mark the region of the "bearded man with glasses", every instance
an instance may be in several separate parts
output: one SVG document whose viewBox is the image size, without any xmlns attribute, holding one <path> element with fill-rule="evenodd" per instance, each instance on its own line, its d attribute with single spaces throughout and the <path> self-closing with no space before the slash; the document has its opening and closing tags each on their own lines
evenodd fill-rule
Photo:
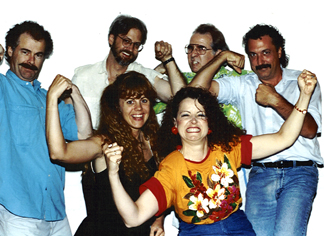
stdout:
<svg viewBox="0 0 324 236">
<path fill-rule="evenodd" d="M 178 90 L 186 84 L 181 78 L 180 82 L 171 84 L 168 80 L 168 77 L 154 70 L 145 67 L 134 61 L 137 59 L 138 53 L 142 51 L 147 38 L 147 29 L 144 23 L 137 18 L 126 15 L 119 15 L 111 24 L 108 35 L 108 42 L 111 49 L 103 61 L 98 62 L 94 64 L 82 66 L 75 69 L 74 75 L 72 79 L 73 83 L 78 86 L 89 107 L 94 128 L 96 129 L 97 127 L 99 115 L 99 102 L 102 92 L 109 84 L 113 83 L 118 75 L 131 71 L 136 71 L 145 75 L 156 90 L 159 100 L 166 101 Z"/>
</svg>

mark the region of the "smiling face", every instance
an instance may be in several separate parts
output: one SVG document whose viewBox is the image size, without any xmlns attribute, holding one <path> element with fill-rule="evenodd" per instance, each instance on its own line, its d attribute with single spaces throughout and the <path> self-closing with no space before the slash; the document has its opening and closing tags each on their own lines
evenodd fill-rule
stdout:
<svg viewBox="0 0 324 236">
<path fill-rule="evenodd" d="M 125 99 L 119 99 L 119 102 L 120 110 L 124 119 L 130 126 L 132 130 L 134 135 L 136 135 L 138 131 L 142 128 L 148 119 L 150 112 L 150 101 L 143 95 L 139 98 L 133 98 L 133 97 Z"/>
<path fill-rule="evenodd" d="M 138 51 L 134 49 L 134 44 L 132 44 L 129 46 L 124 46 L 123 43 L 123 39 L 127 39 L 127 40 L 132 42 L 135 43 L 141 43 L 141 38 L 142 38 L 140 30 L 133 28 L 132 27 L 126 35 L 120 35 L 116 36 L 112 35 L 109 36 L 109 44 L 113 46 L 111 46 L 111 50 L 115 59 L 117 63 L 123 66 L 128 66 L 128 65 L 136 60 L 138 55 Z"/>
<path fill-rule="evenodd" d="M 45 59 L 44 55 L 45 49 L 45 41 L 43 40 L 38 41 L 33 39 L 33 37 L 26 33 L 22 33 L 19 38 L 19 43 L 17 47 L 16 46 L 14 52 L 12 47 L 8 47 L 8 54 L 10 57 L 10 70 L 13 72 L 22 80 L 31 82 L 37 79 L 42 67 L 43 63 Z"/>
<path fill-rule="evenodd" d="M 182 140 L 182 143 L 186 142 L 190 142 L 194 141 L 195 142 L 204 141 L 207 139 L 208 127 L 208 123 L 203 106 L 195 99 L 190 98 L 186 98 L 180 103 L 179 108 L 175 122 L 175 125 L 178 129 L 179 134 Z"/>
<path fill-rule="evenodd" d="M 249 39 L 248 44 L 248 55 L 250 62 L 251 67 L 253 71 L 257 74 L 259 79 L 263 82 L 270 83 L 275 86 L 281 79 L 281 70 L 280 63 L 281 51 L 281 47 L 277 50 L 275 46 L 272 42 L 271 36 L 265 35 L 260 38 L 255 40 L 253 39 Z"/>
<path fill-rule="evenodd" d="M 214 58 L 215 54 L 212 50 L 207 50 L 205 55 L 200 55 L 198 54 L 197 50 L 193 50 L 192 53 L 188 54 L 188 62 L 192 72 L 197 72 L 205 65 L 211 60 Z M 200 45 L 206 47 L 206 49 L 211 49 L 212 41 L 212 37 L 209 33 L 205 34 L 201 34 L 197 33 L 193 34 L 190 40 L 190 44 L 195 45 Z"/>
</svg>

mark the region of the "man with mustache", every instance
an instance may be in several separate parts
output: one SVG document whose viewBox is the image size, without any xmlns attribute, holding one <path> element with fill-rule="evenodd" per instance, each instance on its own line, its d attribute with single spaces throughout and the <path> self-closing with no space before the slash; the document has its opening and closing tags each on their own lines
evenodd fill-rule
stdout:
<svg viewBox="0 0 324 236">
<path fill-rule="evenodd" d="M 317 136 L 321 131 L 321 95 L 319 83 L 315 89 L 308 110 L 302 110 L 295 106 L 299 93 L 297 78 L 301 72 L 285 68 L 289 61 L 285 51 L 285 40 L 275 27 L 268 25 L 256 25 L 247 32 L 243 38 L 243 43 L 250 62 L 251 67 L 254 72 L 241 77 L 225 77 L 218 80 L 212 80 L 212 76 L 224 59 L 224 55 L 220 54 L 212 60 L 209 64 L 199 75 L 195 77 L 190 86 L 203 86 L 217 95 L 220 102 L 234 104 L 238 107 L 241 114 L 243 127 L 249 134 L 258 135 L 276 132 L 294 108 L 306 116 L 302 130 L 299 137 L 291 147 L 277 154 L 253 163 L 249 176 L 249 181 L 247 186 L 245 211 L 257 235 L 306 235 L 307 225 L 313 202 L 317 192 L 318 176 L 318 167 L 323 167 L 323 160 L 321 156 Z"/>
<path fill-rule="evenodd" d="M 159 99 L 166 102 L 171 96 L 175 92 L 185 85 L 184 80 L 174 81 L 168 81 L 167 76 L 163 75 L 156 71 L 145 67 L 135 61 L 138 55 L 142 50 L 147 38 L 147 29 L 144 23 L 137 18 L 125 15 L 120 15 L 111 24 L 108 35 L 108 42 L 111 49 L 104 60 L 94 64 L 82 66 L 76 69 L 72 81 L 78 86 L 90 109 L 94 128 L 97 127 L 99 115 L 99 102 L 103 89 L 110 84 L 114 82 L 117 76 L 129 71 L 136 71 L 145 75 L 156 89 Z M 173 61 L 166 61 L 165 63 L 173 64 Z"/>
<path fill-rule="evenodd" d="M 37 80 L 45 59 L 49 58 L 53 50 L 53 42 L 48 31 L 35 22 L 26 21 L 12 27 L 6 34 L 6 48 L 5 57 L 10 67 L 6 75 L 0 74 L 0 162 L 1 169 L 0 174 L 0 235 L 14 236 L 19 235 L 62 235 L 67 236 L 71 235 L 69 223 L 66 216 L 64 198 L 65 169 L 56 163 L 52 163 L 49 156 L 45 133 L 46 90 L 40 87 L 40 82 Z M 74 107 L 63 102 L 59 104 L 60 119 L 64 132 L 64 137 L 68 140 L 76 140 L 80 138 L 87 138 L 92 132 L 89 113 L 86 104 L 77 88 L 72 85 L 71 81 L 61 75 L 57 75 L 48 91 L 60 95 L 67 90 L 71 90 L 71 96 Z"/>
</svg>

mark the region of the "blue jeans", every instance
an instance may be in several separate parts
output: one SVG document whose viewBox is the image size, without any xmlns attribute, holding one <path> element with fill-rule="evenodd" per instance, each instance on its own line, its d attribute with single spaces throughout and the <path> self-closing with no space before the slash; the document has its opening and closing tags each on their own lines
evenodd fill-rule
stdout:
<svg viewBox="0 0 324 236">
<path fill-rule="evenodd" d="M 248 220 L 245 214 L 242 210 L 238 210 L 238 211 L 234 213 L 224 220 L 219 221 L 212 224 L 199 225 L 191 224 L 186 223 L 180 220 L 179 231 L 179 236 L 211 236 L 234 235 L 255 236 L 251 223 Z"/>
<path fill-rule="evenodd" d="M 279 235 L 290 236 L 306 235 L 308 220 L 311 212 L 313 201 L 317 192 L 318 178 L 318 170 L 316 166 L 302 166 L 287 168 L 268 168 L 255 166 L 250 170 L 249 180 L 246 193 L 246 203 L 245 212 L 257 235 L 267 236 L 268 235 Z"/>
</svg>

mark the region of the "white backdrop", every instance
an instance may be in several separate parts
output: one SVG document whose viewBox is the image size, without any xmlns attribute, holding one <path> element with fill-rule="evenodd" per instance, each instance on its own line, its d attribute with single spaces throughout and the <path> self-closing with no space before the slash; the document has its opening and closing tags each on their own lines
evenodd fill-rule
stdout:
<svg viewBox="0 0 324 236">
<path fill-rule="evenodd" d="M 290 58 L 289 69 L 307 69 L 315 73 L 323 87 L 324 75 L 321 57 L 324 53 L 323 46 L 323 27 L 324 19 L 319 0 L 299 0 L 291 1 L 277 0 L 269 1 L 243 0 L 221 1 L 213 0 L 197 1 L 189 0 L 181 2 L 173 0 L 157 1 L 126 0 L 122 1 L 105 1 L 93 0 L 89 1 L 61 0 L 52 1 L 32 0 L 28 1 L 16 0 L 2 2 L 0 6 L 2 16 L 0 23 L 0 43 L 4 46 L 6 32 L 15 24 L 27 20 L 33 20 L 44 26 L 51 34 L 54 42 L 54 53 L 50 59 L 45 62 L 39 78 L 44 88 L 48 88 L 55 75 L 59 73 L 72 79 L 74 69 L 80 65 L 91 64 L 104 59 L 108 52 L 109 48 L 107 40 L 108 29 L 111 23 L 118 14 L 128 14 L 139 18 L 145 23 L 148 29 L 148 38 L 143 51 L 139 55 L 137 61 L 147 67 L 153 68 L 159 63 L 154 57 L 154 41 L 164 40 L 172 44 L 174 57 L 182 71 L 190 71 L 183 48 L 188 42 L 193 30 L 201 23 L 212 23 L 222 31 L 231 50 L 244 54 L 242 43 L 242 36 L 255 24 L 264 23 L 276 26 L 286 39 L 286 51 Z M 80 172 L 67 172 L 65 193 L 66 197 L 67 212 L 73 233 L 86 215 L 80 181 Z M 318 191 L 309 224 L 308 235 L 321 235 L 322 223 L 321 217 L 324 207 L 321 203 L 324 198 L 324 172 L 320 168 L 320 179 Z M 165 231 L 167 236 L 176 235 L 168 220 Z M 0 73 L 5 73 L 8 67 L 4 61 L 0 67 Z M 251 70 L 247 59 L 245 69 Z M 302 208 L 299 214 L 303 214 Z"/>
</svg>

